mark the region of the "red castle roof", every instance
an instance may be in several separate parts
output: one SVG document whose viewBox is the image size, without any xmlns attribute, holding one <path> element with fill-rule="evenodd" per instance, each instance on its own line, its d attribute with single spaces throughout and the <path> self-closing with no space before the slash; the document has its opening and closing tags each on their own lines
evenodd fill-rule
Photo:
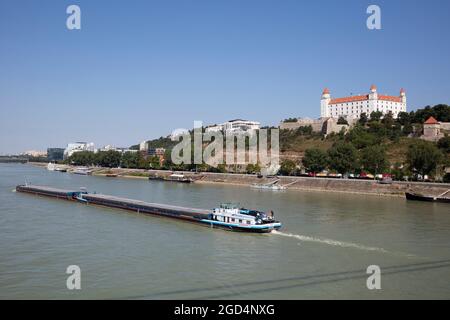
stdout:
<svg viewBox="0 0 450 320">
<path fill-rule="evenodd" d="M 395 102 L 400 102 L 398 103 L 402 102 L 402 99 L 399 97 L 384 95 L 378 95 L 378 99 L 381 100 Z"/>
<path fill-rule="evenodd" d="M 439 124 L 439 123 L 434 117 L 430 116 L 425 122 L 424 124 Z"/>
<path fill-rule="evenodd" d="M 330 104 L 337 104 L 353 102 L 364 101 L 369 100 L 369 96 L 367 95 L 359 95 L 357 96 L 352 96 L 339 98 L 331 99 Z M 378 95 L 378 100 L 396 102 L 400 103 L 402 101 L 400 97 L 391 96 L 387 95 Z"/>
<path fill-rule="evenodd" d="M 330 104 L 348 103 L 349 102 L 363 101 L 368 100 L 368 95 L 361 95 L 357 96 L 352 96 L 339 98 L 331 99 Z"/>
</svg>

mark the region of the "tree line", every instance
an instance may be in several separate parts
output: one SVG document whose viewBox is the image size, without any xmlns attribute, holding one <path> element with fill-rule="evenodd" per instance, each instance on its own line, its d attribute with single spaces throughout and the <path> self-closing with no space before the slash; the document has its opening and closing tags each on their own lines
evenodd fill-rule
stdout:
<svg viewBox="0 0 450 320">
<path fill-rule="evenodd" d="M 123 153 L 112 150 L 107 151 L 100 151 L 95 153 L 90 151 L 82 151 L 73 153 L 69 158 L 65 160 L 65 163 L 80 166 L 97 166 L 111 168 L 118 168 L 116 167 L 135 169 L 161 169 L 162 166 L 158 157 L 157 156 L 145 157 L 139 152 L 127 152 Z"/>
</svg>

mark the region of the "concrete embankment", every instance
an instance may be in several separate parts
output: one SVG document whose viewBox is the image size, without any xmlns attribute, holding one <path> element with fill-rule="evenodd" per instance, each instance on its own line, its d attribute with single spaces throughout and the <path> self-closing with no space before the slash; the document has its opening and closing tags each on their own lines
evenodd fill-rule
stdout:
<svg viewBox="0 0 450 320">
<path fill-rule="evenodd" d="M 276 181 L 280 185 L 287 185 L 289 190 L 331 192 L 338 192 L 360 194 L 390 196 L 404 196 L 405 191 L 412 190 L 415 192 L 436 196 L 450 189 L 450 184 L 418 182 L 395 182 L 391 184 L 381 184 L 376 181 L 368 180 L 339 179 L 325 178 L 293 177 L 259 178 L 255 175 L 222 173 L 202 173 L 182 172 L 186 177 L 190 177 L 197 183 L 227 184 L 234 185 L 249 186 L 253 184 L 264 184 Z M 173 173 L 172 171 L 156 170 L 126 169 L 119 169 L 115 168 L 111 169 L 94 167 L 92 170 L 92 175 L 103 176 L 116 176 L 122 178 L 147 179 L 150 175 L 155 176 L 166 177 Z M 73 171 L 74 167 L 68 166 L 68 172 Z M 33 165 L 43 166 L 41 164 L 29 163 Z"/>
<path fill-rule="evenodd" d="M 278 184 L 283 185 L 288 185 L 289 190 L 337 192 L 360 194 L 380 195 L 391 196 L 404 196 L 405 191 L 411 190 L 421 193 L 434 195 L 438 195 L 450 189 L 450 184 L 407 182 L 395 182 L 391 184 L 380 184 L 378 181 L 366 180 L 335 179 L 325 178 L 296 177 L 260 178 L 254 175 L 224 174 L 202 174 L 202 178 L 197 181 L 201 183 L 226 183 L 240 185 L 250 185 L 254 183 L 263 184 L 278 180 Z"/>
</svg>

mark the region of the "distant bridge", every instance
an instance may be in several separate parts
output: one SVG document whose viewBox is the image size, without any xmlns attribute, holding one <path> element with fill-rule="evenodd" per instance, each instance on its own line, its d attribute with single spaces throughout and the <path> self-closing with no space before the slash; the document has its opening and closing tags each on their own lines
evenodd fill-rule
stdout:
<svg viewBox="0 0 450 320">
<path fill-rule="evenodd" d="M 28 158 L 19 156 L 0 156 L 0 163 L 26 163 L 28 162 Z"/>
</svg>

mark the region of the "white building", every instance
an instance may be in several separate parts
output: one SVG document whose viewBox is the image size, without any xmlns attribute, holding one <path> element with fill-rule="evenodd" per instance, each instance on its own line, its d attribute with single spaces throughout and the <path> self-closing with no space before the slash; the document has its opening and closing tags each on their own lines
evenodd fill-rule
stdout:
<svg viewBox="0 0 450 320">
<path fill-rule="evenodd" d="M 116 151 L 121 153 L 132 152 L 138 152 L 138 150 L 132 150 L 127 148 L 121 147 L 115 147 L 111 145 L 107 145 L 105 146 L 99 150 L 97 151 L 103 151 L 101 152 L 110 151 Z"/>
<path fill-rule="evenodd" d="M 139 151 L 147 151 L 148 149 L 148 142 L 146 141 L 142 141 L 139 146 Z"/>
<path fill-rule="evenodd" d="M 173 131 L 169 136 L 172 141 L 174 141 L 180 136 L 181 136 L 189 134 L 189 130 L 180 128 L 178 129 L 173 130 Z"/>
<path fill-rule="evenodd" d="M 24 155 L 34 157 L 45 157 L 47 156 L 47 152 L 43 151 L 31 150 L 27 151 L 26 151 L 22 154 Z"/>
<path fill-rule="evenodd" d="M 69 143 L 66 148 L 64 152 L 64 158 L 67 158 L 73 155 L 73 153 L 78 152 L 84 151 L 88 151 L 95 152 L 94 143 L 78 142 L 74 142 L 76 143 Z"/>
<path fill-rule="evenodd" d="M 260 123 L 255 121 L 251 121 L 239 119 L 235 119 L 226 122 L 222 124 L 210 126 L 206 127 L 205 132 L 213 132 L 222 131 L 226 133 L 243 133 L 249 131 L 255 130 L 259 130 L 260 128 Z"/>
<path fill-rule="evenodd" d="M 369 94 L 360 95 L 337 98 L 332 98 L 328 88 L 324 89 L 321 100 L 321 117 L 331 117 L 336 118 L 343 117 L 349 120 L 360 118 L 361 114 L 365 112 L 368 117 L 374 111 L 381 111 L 383 115 L 392 112 L 393 117 L 397 118 L 399 112 L 406 112 L 407 108 L 406 99 L 406 93 L 404 89 L 400 89 L 400 96 L 394 96 L 378 94 L 376 85 L 372 85 Z"/>
</svg>

